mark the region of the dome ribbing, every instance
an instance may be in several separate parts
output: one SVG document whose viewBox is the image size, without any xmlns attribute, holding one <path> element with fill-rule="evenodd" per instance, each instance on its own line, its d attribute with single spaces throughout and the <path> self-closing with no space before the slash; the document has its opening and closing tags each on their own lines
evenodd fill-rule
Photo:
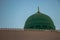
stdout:
<svg viewBox="0 0 60 40">
<path fill-rule="evenodd" d="M 39 9 L 38 12 L 34 14 L 29 17 L 28 18 L 25 23 L 24 29 L 41 29 L 46 30 L 44 29 L 49 30 L 55 30 L 55 27 L 53 22 L 51 18 L 48 16 L 40 12 L 39 13 Z"/>
</svg>

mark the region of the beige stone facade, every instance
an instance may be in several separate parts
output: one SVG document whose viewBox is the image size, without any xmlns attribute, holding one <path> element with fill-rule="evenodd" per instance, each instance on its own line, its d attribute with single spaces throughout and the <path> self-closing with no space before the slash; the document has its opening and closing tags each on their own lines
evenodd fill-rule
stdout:
<svg viewBox="0 0 60 40">
<path fill-rule="evenodd" d="M 3 29 L 5 30 L 0 30 L 0 40 L 60 40 L 60 32 L 52 30 L 24 30 L 12 29 L 8 29 L 10 30 Z"/>
</svg>

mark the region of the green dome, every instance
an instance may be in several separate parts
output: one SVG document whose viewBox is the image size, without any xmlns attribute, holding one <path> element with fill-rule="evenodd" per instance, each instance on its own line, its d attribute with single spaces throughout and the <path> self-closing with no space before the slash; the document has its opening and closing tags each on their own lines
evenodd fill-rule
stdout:
<svg viewBox="0 0 60 40">
<path fill-rule="evenodd" d="M 38 11 L 38 12 L 34 14 L 29 17 L 28 18 L 25 23 L 24 29 L 41 29 L 46 30 L 44 29 L 49 30 L 55 30 L 55 27 L 53 22 L 51 18 L 48 16 Z"/>
</svg>

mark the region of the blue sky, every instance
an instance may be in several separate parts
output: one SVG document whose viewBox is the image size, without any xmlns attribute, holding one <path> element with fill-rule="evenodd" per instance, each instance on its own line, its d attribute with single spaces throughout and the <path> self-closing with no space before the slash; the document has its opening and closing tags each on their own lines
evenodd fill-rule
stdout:
<svg viewBox="0 0 60 40">
<path fill-rule="evenodd" d="M 41 12 L 51 17 L 55 25 L 57 30 L 60 30 L 60 0 L 0 0 L 0 28 L 23 28 L 26 20 L 29 16 L 37 12 L 37 8 L 39 5 L 40 9 L 40 13 Z"/>
</svg>

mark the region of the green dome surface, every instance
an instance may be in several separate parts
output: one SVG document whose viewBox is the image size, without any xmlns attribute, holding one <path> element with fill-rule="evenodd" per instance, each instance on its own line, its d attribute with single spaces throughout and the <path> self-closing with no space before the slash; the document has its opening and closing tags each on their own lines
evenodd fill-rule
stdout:
<svg viewBox="0 0 60 40">
<path fill-rule="evenodd" d="M 25 23 L 24 29 L 41 29 L 46 30 L 44 29 L 49 30 L 55 30 L 55 27 L 53 22 L 51 18 L 48 16 L 38 11 L 38 12 L 34 14 L 29 17 L 28 18 Z"/>
</svg>

